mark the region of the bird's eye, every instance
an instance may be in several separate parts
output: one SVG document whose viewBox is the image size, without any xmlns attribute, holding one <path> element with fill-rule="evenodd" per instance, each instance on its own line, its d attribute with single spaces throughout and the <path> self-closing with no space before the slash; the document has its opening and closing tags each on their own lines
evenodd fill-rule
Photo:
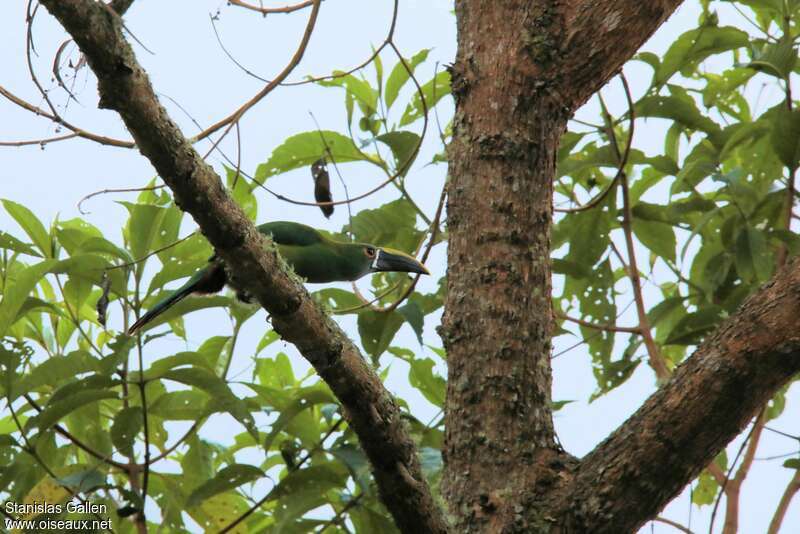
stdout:
<svg viewBox="0 0 800 534">
<path fill-rule="evenodd" d="M 364 251 L 367 257 L 372 258 L 375 256 L 376 251 L 374 247 L 365 247 Z"/>
</svg>

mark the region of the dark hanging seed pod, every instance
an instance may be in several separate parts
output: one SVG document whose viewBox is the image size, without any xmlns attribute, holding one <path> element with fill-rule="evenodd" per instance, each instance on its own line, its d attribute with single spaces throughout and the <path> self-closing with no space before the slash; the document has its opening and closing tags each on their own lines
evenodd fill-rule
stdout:
<svg viewBox="0 0 800 534">
<path fill-rule="evenodd" d="M 316 202 L 333 202 L 330 186 L 330 179 L 325 158 L 323 157 L 314 162 L 311 167 L 312 177 L 315 183 L 314 194 Z M 334 213 L 334 205 L 324 205 L 319 207 L 327 219 Z"/>
</svg>

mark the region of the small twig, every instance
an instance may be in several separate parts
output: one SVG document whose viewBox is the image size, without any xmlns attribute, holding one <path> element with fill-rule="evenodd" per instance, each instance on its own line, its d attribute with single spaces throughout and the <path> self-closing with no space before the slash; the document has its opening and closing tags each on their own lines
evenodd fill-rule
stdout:
<svg viewBox="0 0 800 534">
<path fill-rule="evenodd" d="M 167 186 L 163 185 L 158 185 L 135 188 L 127 188 L 105 189 L 91 193 L 81 198 L 77 204 L 77 208 L 81 214 L 86 215 L 91 213 L 82 209 L 82 204 L 89 199 L 99 195 L 111 193 L 137 192 L 152 191 L 161 189 Z"/>
<path fill-rule="evenodd" d="M 786 487 L 782 495 L 776 510 L 773 516 L 768 529 L 768 534 L 778 534 L 786 513 L 793 498 L 800 490 L 800 469 L 796 469 L 792 478 Z"/>
<path fill-rule="evenodd" d="M 577 318 L 569 316 L 559 311 L 555 311 L 555 318 L 572 322 L 588 328 L 596 329 L 611 332 L 636 334 L 640 334 L 641 332 L 639 327 L 629 327 L 606 324 L 600 324 L 587 321 Z"/>
<path fill-rule="evenodd" d="M 78 100 L 63 81 L 60 72 L 60 61 L 62 53 L 64 52 L 66 48 L 72 41 L 72 39 L 66 39 L 59 47 L 55 55 L 52 70 L 54 77 L 59 85 L 68 95 L 69 97 L 78 102 Z"/>
<path fill-rule="evenodd" d="M 628 179 L 625 171 L 620 171 L 618 175 L 622 190 L 623 205 L 621 226 L 624 234 L 626 244 L 628 261 L 628 274 L 633 290 L 640 330 L 648 355 L 648 360 L 656 375 L 659 380 L 665 380 L 671 373 L 653 337 L 644 301 L 633 238 L 631 205 L 629 195 Z M 605 116 L 608 127 L 609 139 L 616 152 L 619 159 L 619 168 L 624 170 L 634 132 L 635 116 L 633 101 L 628 83 L 622 72 L 620 78 L 624 88 L 629 107 L 630 127 L 625 153 L 620 153 L 615 134 L 607 110 Z"/>
<path fill-rule="evenodd" d="M 289 62 L 280 73 L 255 95 L 227 117 L 225 117 L 190 139 L 189 142 L 193 144 L 200 140 L 205 138 L 219 130 L 227 125 L 237 121 L 249 110 L 275 89 L 296 67 L 300 62 L 305 52 L 314 29 L 322 0 L 312 0 L 312 9 L 304 32 L 298 47 Z"/>
<path fill-rule="evenodd" d="M 314 3 L 314 0 L 306 0 L 297 4 L 282 7 L 268 8 L 251 5 L 241 0 L 228 0 L 228 4 L 240 7 L 261 13 L 265 16 L 268 14 L 278 14 L 280 13 L 285 14 L 294 12 L 310 6 Z"/>
<path fill-rule="evenodd" d="M 256 74 L 252 71 L 244 66 L 237 60 L 233 56 L 227 49 L 221 39 L 216 24 L 217 17 L 209 14 L 210 19 L 216 40 L 223 52 L 234 64 L 236 66 L 246 74 L 264 83 L 268 83 L 270 81 Z"/>
<path fill-rule="evenodd" d="M 597 330 L 595 333 L 583 338 L 583 339 L 557 353 L 556 353 L 551 356 L 551 360 L 555 359 L 590 341 L 603 333 L 603 330 Z M 615 320 L 622 316 L 635 301 L 633 299 L 621 310 L 616 314 Z"/>
<path fill-rule="evenodd" d="M 747 436 L 739 448 L 733 461 L 730 465 L 725 475 L 725 479 L 722 484 L 713 508 L 709 525 L 709 534 L 713 534 L 713 528 L 717 511 L 723 494 L 727 495 L 726 489 L 731 481 L 731 475 L 737 462 L 754 433 L 758 425 L 756 420 Z"/>
<path fill-rule="evenodd" d="M 112 138 L 92 133 L 76 126 L 67 121 L 57 114 L 53 114 L 32 104 L 18 97 L 0 85 L 0 94 L 7 99 L 18 106 L 38 116 L 41 116 L 73 132 L 78 136 L 98 143 L 103 145 L 114 146 L 122 148 L 135 148 L 135 143 Z"/>
<path fill-rule="evenodd" d="M 658 522 L 669 525 L 682 532 L 686 534 L 693 534 L 693 532 L 688 528 L 676 522 L 666 518 L 659 516 L 655 518 L 654 517 L 653 521 Z"/>
<path fill-rule="evenodd" d="M 626 78 L 622 72 L 620 72 L 620 78 L 624 87 L 629 109 L 629 127 L 628 136 L 623 154 L 620 156 L 616 141 L 616 137 L 613 132 L 613 126 L 609 127 L 610 133 L 609 132 L 610 141 L 614 147 L 617 153 L 619 162 L 616 173 L 606 188 L 602 192 L 587 203 L 581 206 L 574 208 L 554 208 L 554 212 L 563 213 L 575 213 L 588 210 L 593 208 L 600 204 L 614 188 L 624 174 L 624 169 L 628 161 L 633 139 L 635 120 L 634 105 Z"/>
<path fill-rule="evenodd" d="M 46 144 L 74 138 L 79 136 L 79 134 L 73 132 L 73 133 L 47 138 L 21 141 L 0 141 L 0 146 L 19 147 L 33 145 L 40 145 L 43 149 Z"/>
<path fill-rule="evenodd" d="M 115 270 L 114 269 L 131 267 L 139 264 L 145 261 L 151 257 L 171 248 L 177 245 L 195 235 L 195 231 L 169 244 L 152 251 L 144 256 L 131 262 L 113 265 L 105 269 L 105 271 Z M 138 295 L 138 288 L 137 286 L 136 294 Z"/>
</svg>

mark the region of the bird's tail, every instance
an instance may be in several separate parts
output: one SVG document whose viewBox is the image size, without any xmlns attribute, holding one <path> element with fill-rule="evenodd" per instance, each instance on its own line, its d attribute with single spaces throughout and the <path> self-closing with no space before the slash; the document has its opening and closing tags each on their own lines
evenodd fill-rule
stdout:
<svg viewBox="0 0 800 534">
<path fill-rule="evenodd" d="M 203 293 L 220 291 L 224 285 L 224 278 L 220 284 L 214 283 L 221 273 L 224 275 L 222 268 L 212 263 L 197 272 L 182 286 L 163 299 L 158 302 L 132 325 L 129 328 L 127 334 L 132 336 L 145 325 L 166 311 L 174 305 L 189 295 L 195 292 Z M 213 289 L 210 285 L 216 286 Z"/>
</svg>

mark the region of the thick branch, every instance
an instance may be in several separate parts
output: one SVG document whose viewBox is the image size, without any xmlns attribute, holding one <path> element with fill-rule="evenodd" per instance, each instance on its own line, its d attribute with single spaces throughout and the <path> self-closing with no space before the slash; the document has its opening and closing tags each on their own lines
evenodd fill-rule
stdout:
<svg viewBox="0 0 800 534">
<path fill-rule="evenodd" d="M 613 0 L 602 2 L 591 0 L 571 0 L 563 3 L 563 34 L 557 38 L 560 55 L 556 67 L 547 71 L 557 74 L 556 90 L 574 110 L 581 105 L 607 82 L 610 77 L 631 57 L 682 2 L 682 0 Z"/>
<path fill-rule="evenodd" d="M 370 461 L 383 500 L 403 532 L 446 532 L 442 513 L 435 504 L 421 471 L 415 448 L 401 419 L 397 405 L 354 345 L 290 274 L 270 242 L 262 237 L 229 195 L 212 168 L 201 159 L 157 100 L 148 78 L 122 35 L 120 18 L 109 9 L 91 0 L 42 0 L 43 4 L 66 28 L 80 48 L 98 79 L 101 107 L 118 111 L 139 147 L 173 192 L 176 203 L 191 214 L 231 272 L 234 285 L 254 295 L 271 316 L 274 328 L 283 338 L 297 346 L 337 396 Z"/>
<path fill-rule="evenodd" d="M 561 518 L 569 531 L 616 532 L 633 532 L 670 500 L 732 439 L 739 433 L 778 389 L 800 371 L 800 333 L 794 327 L 800 314 L 800 257 L 791 262 L 776 277 L 748 299 L 738 311 L 701 345 L 691 358 L 678 368 L 668 383 L 647 400 L 635 414 L 583 460 L 573 481 L 564 488 Z"/>
</svg>

